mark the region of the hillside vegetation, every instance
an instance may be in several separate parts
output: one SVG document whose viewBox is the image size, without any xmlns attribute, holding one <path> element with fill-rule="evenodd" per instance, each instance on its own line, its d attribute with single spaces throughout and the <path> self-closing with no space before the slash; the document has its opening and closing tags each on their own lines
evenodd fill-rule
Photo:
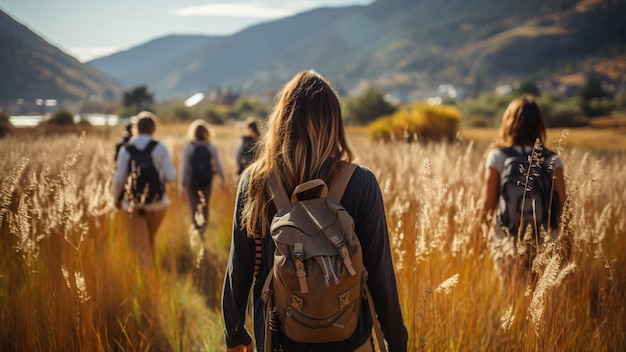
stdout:
<svg viewBox="0 0 626 352">
<path fill-rule="evenodd" d="M 626 2 L 614 0 L 570 0 L 548 1 L 478 0 L 470 2 L 463 0 L 388 0 L 375 2 L 368 6 L 317 9 L 291 17 L 256 25 L 237 33 L 187 51 L 180 51 L 178 57 L 167 65 L 149 65 L 139 73 L 118 77 L 134 84 L 146 84 L 161 97 L 184 96 L 217 87 L 229 87 L 245 94 L 271 92 L 296 71 L 313 68 L 332 78 L 347 93 L 363 82 L 372 82 L 388 91 L 435 90 L 440 83 L 448 83 L 464 87 L 471 93 L 518 80 L 548 80 L 556 87 L 566 77 L 598 70 L 605 81 L 619 85 L 623 71 L 602 69 L 597 64 L 619 67 L 625 63 L 626 45 L 626 23 L 621 16 L 626 10 Z M 109 65 L 122 54 L 115 54 L 89 63 L 114 76 L 121 67 L 115 69 Z M 171 54 L 170 46 L 163 45 L 162 50 Z M 129 61 L 117 65 L 134 65 Z M 139 47 L 128 51 L 144 51 Z"/>
<path fill-rule="evenodd" d="M 10 18 L 7 14 L 0 10 L 0 78 L 0 104 L 19 99 L 30 101 L 37 99 L 57 99 L 60 104 L 63 100 L 80 101 L 88 101 L 92 99 L 103 100 L 116 100 L 121 96 L 122 88 L 107 75 L 89 66 L 84 64 L 50 44 L 27 28 Z"/>
</svg>

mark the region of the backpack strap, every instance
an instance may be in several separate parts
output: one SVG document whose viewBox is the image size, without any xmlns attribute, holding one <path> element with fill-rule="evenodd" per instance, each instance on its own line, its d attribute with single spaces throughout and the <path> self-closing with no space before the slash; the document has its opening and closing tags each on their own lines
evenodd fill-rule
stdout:
<svg viewBox="0 0 626 352">
<path fill-rule="evenodd" d="M 500 148 L 500 151 L 504 154 L 505 154 L 507 158 L 511 157 L 515 157 L 526 156 L 523 154 L 516 150 L 514 146 L 509 146 L 511 147 L 504 147 Z"/>
<path fill-rule="evenodd" d="M 125 148 L 129 153 L 132 156 L 139 152 L 135 145 L 129 144 L 125 146 Z"/>
<path fill-rule="evenodd" d="M 378 320 L 377 315 L 374 304 L 373 298 L 370 291 L 366 283 L 364 289 L 368 303 L 369 308 L 372 319 L 374 331 L 375 338 L 377 342 L 378 346 L 378 350 L 381 352 L 387 352 L 388 350 L 384 342 L 384 339 L 380 324 Z"/>
<path fill-rule="evenodd" d="M 259 273 L 262 262 L 262 239 L 259 237 L 254 236 L 256 237 L 253 237 L 254 241 L 255 250 L 254 271 L 254 276 L 255 280 Z"/>
<path fill-rule="evenodd" d="M 277 210 L 289 204 L 289 199 L 283 185 L 279 180 L 276 172 L 270 173 L 266 188 L 269 194 L 270 198 L 274 203 L 277 209 Z M 255 252 L 254 277 L 257 278 L 262 262 L 262 239 L 254 236 Z M 271 276 L 271 274 L 267 276 Z"/>
<path fill-rule="evenodd" d="M 151 140 L 148 144 L 144 150 L 146 152 L 151 153 L 158 144 L 158 142 L 154 140 Z"/>
<path fill-rule="evenodd" d="M 335 178 L 340 177 L 335 181 L 333 181 L 329 189 L 327 198 L 336 203 L 340 203 L 341 199 L 346 188 L 355 170 L 357 165 L 351 162 L 338 176 L 335 176 Z"/>
<path fill-rule="evenodd" d="M 336 203 L 339 203 L 357 165 L 350 162 L 338 176 L 334 178 L 340 177 L 335 181 L 333 181 L 328 190 L 328 198 Z M 277 210 L 287 205 L 291 201 L 287 194 L 282 183 L 275 171 L 270 174 L 267 185 L 267 188 L 270 194 L 270 197 L 276 206 Z"/>
<path fill-rule="evenodd" d="M 151 153 L 158 144 L 158 142 L 154 140 L 150 140 L 150 141 L 144 149 L 140 151 L 134 144 L 130 144 L 130 143 L 125 144 L 125 148 L 131 155 L 132 156 L 136 154 L 137 153 Z"/>
<path fill-rule="evenodd" d="M 353 173 L 356 169 L 357 165 L 351 162 L 343 171 L 335 182 L 333 182 L 329 190 L 328 198 L 339 204 L 344 192 L 351 178 Z M 374 334 L 378 347 L 378 351 L 383 352 L 387 352 L 388 350 L 384 342 L 384 338 L 380 324 L 378 320 L 373 298 L 366 282 L 364 284 L 364 290 L 368 304 L 373 324 Z"/>
<path fill-rule="evenodd" d="M 276 172 L 272 172 L 269 176 L 267 187 L 271 199 L 274 203 L 277 209 L 277 210 L 282 208 L 290 203 L 289 198 L 280 179 Z"/>
<path fill-rule="evenodd" d="M 267 277 L 263 286 L 261 293 L 261 298 L 265 305 L 265 318 L 264 341 L 264 351 L 273 351 L 272 346 L 272 327 L 270 323 L 272 318 L 272 313 L 271 313 L 274 308 L 272 293 L 270 288 L 273 276 L 273 272 L 270 272 Z"/>
</svg>

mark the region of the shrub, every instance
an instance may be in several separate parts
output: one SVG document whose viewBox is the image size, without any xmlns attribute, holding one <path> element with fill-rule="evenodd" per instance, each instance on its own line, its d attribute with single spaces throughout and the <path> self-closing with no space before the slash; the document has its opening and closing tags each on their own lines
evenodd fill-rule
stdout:
<svg viewBox="0 0 626 352">
<path fill-rule="evenodd" d="M 74 123 L 74 114 L 63 108 L 61 108 L 52 114 L 52 115 L 48 121 L 48 123 L 58 125 L 73 125 Z"/>
<path fill-rule="evenodd" d="M 188 121 L 192 120 L 193 116 L 193 115 L 191 111 L 188 107 L 184 106 L 175 106 L 173 110 L 173 119 L 177 121 Z"/>
<path fill-rule="evenodd" d="M 439 105 L 431 105 L 421 102 L 416 102 L 410 106 L 399 110 L 392 115 L 383 117 L 376 120 L 368 125 L 368 131 L 371 137 L 387 141 L 392 140 L 403 140 L 409 142 L 419 140 L 423 141 L 440 140 L 452 140 L 456 135 L 462 114 L 457 108 L 451 106 Z"/>
<path fill-rule="evenodd" d="M 503 95 L 495 94 L 485 94 L 473 99 L 469 99 L 458 105 L 460 109 L 466 117 L 464 124 L 468 126 L 477 127 L 496 127 L 500 125 L 501 119 L 504 112 L 510 101 L 518 96 L 514 94 Z"/>
<path fill-rule="evenodd" d="M 601 80 L 595 77 L 588 77 L 585 84 L 579 93 L 579 97 L 581 98 L 580 107 L 586 116 L 592 117 L 608 115 L 615 109 L 616 105 L 612 94 L 603 88 Z"/>
<path fill-rule="evenodd" d="M 242 121 L 251 116 L 258 116 L 264 118 L 268 116 L 271 108 L 270 104 L 268 104 L 257 98 L 246 98 L 240 97 L 232 108 L 229 115 L 233 118 Z"/>
<path fill-rule="evenodd" d="M 229 108 L 224 105 L 215 105 L 209 107 L 205 112 L 205 117 L 209 123 L 214 124 L 218 124 L 220 125 L 225 123 L 228 118 L 229 112 Z"/>
<path fill-rule="evenodd" d="M 615 111 L 616 105 L 615 100 L 607 98 L 594 98 L 589 100 L 581 102 L 581 108 L 585 115 L 591 117 L 603 116 L 610 115 L 614 109 Z"/>
<path fill-rule="evenodd" d="M 382 116 L 386 116 L 395 112 L 396 108 L 384 99 L 385 92 L 379 88 L 373 87 L 369 87 L 364 92 L 359 95 L 345 98 L 343 102 L 344 104 L 344 112 L 343 114 L 346 120 L 358 124 L 367 124 Z"/>
<path fill-rule="evenodd" d="M 546 105 L 543 109 L 544 116 L 548 127 L 579 127 L 588 125 L 587 119 L 578 105 L 574 104 L 570 101 L 564 101 L 562 102 L 558 102 L 550 105 Z"/>
<path fill-rule="evenodd" d="M 534 80 L 526 80 L 521 82 L 520 82 L 518 87 L 515 90 L 515 94 L 520 95 L 529 94 L 535 96 L 535 97 L 540 95 L 541 93 Z"/>
</svg>

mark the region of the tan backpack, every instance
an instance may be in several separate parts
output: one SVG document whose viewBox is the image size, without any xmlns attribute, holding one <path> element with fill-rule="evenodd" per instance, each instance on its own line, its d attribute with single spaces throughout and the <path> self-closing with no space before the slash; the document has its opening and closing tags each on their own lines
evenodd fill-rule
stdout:
<svg viewBox="0 0 626 352">
<path fill-rule="evenodd" d="M 262 298 L 267 305 L 267 313 L 265 341 L 265 351 L 271 351 L 272 338 L 270 328 L 278 328 L 291 340 L 304 343 L 321 343 L 345 340 L 353 334 L 357 326 L 363 295 L 369 295 L 366 285 L 367 272 L 363 264 L 361 245 L 354 231 L 354 220 L 339 203 L 355 168 L 356 164 L 350 164 L 329 188 L 321 179 L 311 180 L 296 187 L 289 199 L 276 174 L 271 175 L 268 184 L 268 191 L 278 211 L 271 222 L 270 233 L 275 244 L 274 261 L 273 267 L 265 282 Z M 318 198 L 299 200 L 297 195 L 321 187 L 321 194 Z M 382 343 L 382 334 L 374 311 L 372 299 L 368 297 L 379 344 Z M 279 322 L 271 322 L 271 314 L 276 314 Z"/>
</svg>

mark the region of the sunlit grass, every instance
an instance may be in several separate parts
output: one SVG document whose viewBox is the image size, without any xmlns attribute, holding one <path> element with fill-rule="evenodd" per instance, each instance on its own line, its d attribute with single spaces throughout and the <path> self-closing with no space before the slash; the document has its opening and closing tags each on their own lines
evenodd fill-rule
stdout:
<svg viewBox="0 0 626 352">
<path fill-rule="evenodd" d="M 62 136 L 24 135 L 0 140 L 3 157 L 0 188 L 1 219 L 0 294 L 1 316 L 0 349 L 8 351 L 160 351 L 211 351 L 223 345 L 221 320 L 217 306 L 225 257 L 224 238 L 227 234 L 223 229 L 232 222 L 232 212 L 227 204 L 233 203 L 234 191 L 224 192 L 218 189 L 214 193 L 216 205 L 210 220 L 211 235 L 206 242 L 207 251 L 201 261 L 190 244 L 188 207 L 178 198 L 175 184 L 167 186 L 172 202 L 157 238 L 157 254 L 155 269 L 147 273 L 141 271 L 128 244 L 122 217 L 113 206 L 109 195 L 113 170 L 112 156 L 114 140 L 97 134 L 83 136 L 71 134 Z M 175 140 L 164 134 L 162 140 L 173 150 L 182 150 L 183 139 Z"/>
<path fill-rule="evenodd" d="M 0 351 L 217 351 L 225 349 L 219 303 L 223 273 L 229 244 L 236 187 L 234 151 L 239 131 L 229 127 L 219 127 L 215 138 L 228 179 L 227 192 L 215 186 L 211 200 L 209 227 L 202 252 L 192 241 L 189 232 L 191 217 L 188 205 L 179 198 L 176 183 L 168 186 L 171 203 L 157 237 L 157 256 L 153 272 L 142 273 L 128 244 L 123 219 L 111 203 L 109 193 L 113 169 L 113 148 L 118 136 L 111 132 L 79 134 L 10 136 L 0 140 L 2 161 L 0 172 Z M 546 248 L 537 260 L 535 284 L 531 284 L 524 271 L 512 276 L 505 286 L 499 279 L 487 231 L 477 221 L 482 183 L 484 147 L 495 131 L 483 131 L 485 137 L 474 145 L 466 133 L 460 133 L 465 140 L 447 144 L 373 143 L 364 138 L 361 129 L 350 129 L 361 163 L 374 170 L 383 191 L 402 308 L 409 333 L 410 351 L 482 351 L 623 350 L 625 346 L 625 249 L 626 155 L 622 152 L 589 153 L 575 144 L 585 136 L 576 131 L 570 133 L 561 152 L 570 196 L 561 241 Z M 176 165 L 180 164 L 186 126 L 160 126 L 156 138 L 166 143 Z M 548 146 L 555 149 L 558 133 L 550 133 Z"/>
</svg>

